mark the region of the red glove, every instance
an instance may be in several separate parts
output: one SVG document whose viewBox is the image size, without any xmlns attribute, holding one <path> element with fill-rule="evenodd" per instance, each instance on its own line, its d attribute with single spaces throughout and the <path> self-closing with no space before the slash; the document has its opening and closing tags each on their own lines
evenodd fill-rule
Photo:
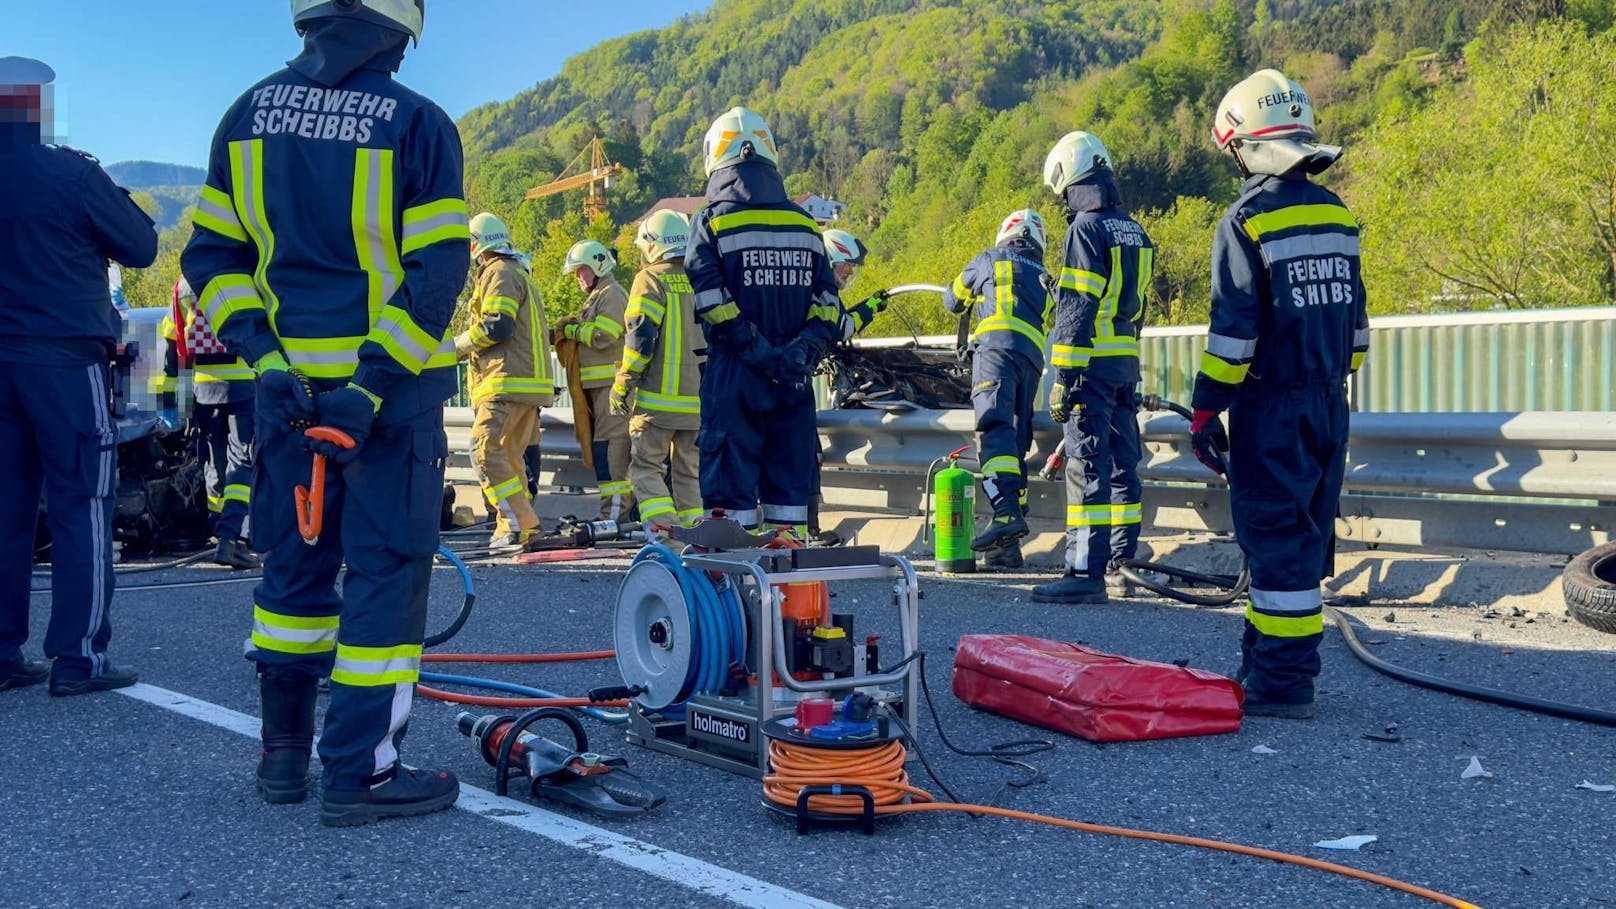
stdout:
<svg viewBox="0 0 1616 909">
<path fill-rule="evenodd" d="M 1192 412 L 1191 429 L 1192 448 L 1197 459 L 1215 473 L 1221 476 L 1225 474 L 1227 469 L 1224 457 L 1230 446 L 1229 440 L 1221 421 L 1215 411 L 1198 409 Z"/>
</svg>

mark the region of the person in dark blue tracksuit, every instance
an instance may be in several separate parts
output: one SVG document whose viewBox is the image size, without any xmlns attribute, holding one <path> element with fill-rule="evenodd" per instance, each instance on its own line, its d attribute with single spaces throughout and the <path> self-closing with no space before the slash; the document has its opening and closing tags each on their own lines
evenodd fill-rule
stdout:
<svg viewBox="0 0 1616 909">
<path fill-rule="evenodd" d="M 1313 681 L 1321 668 L 1317 650 L 1324 630 L 1319 582 L 1333 573 L 1334 526 L 1343 479 L 1349 420 L 1345 381 L 1367 354 L 1369 335 L 1357 223 L 1338 197 L 1307 179 L 1332 165 L 1342 149 L 1318 144 L 1310 101 L 1302 88 L 1275 70 L 1262 70 L 1231 89 L 1219 107 L 1213 137 L 1247 177 L 1240 196 L 1220 221 L 1214 237 L 1210 336 L 1193 392 L 1192 442 L 1196 453 L 1215 472 L 1227 472 L 1237 541 L 1249 562 L 1251 577 L 1239 676 L 1246 689 L 1245 713 L 1306 719 L 1314 714 Z M 1218 416 L 1229 412 L 1229 431 L 1225 433 Z"/>
<path fill-rule="evenodd" d="M 251 487 L 255 373 L 245 362 L 227 350 L 212 332 L 189 284 L 181 277 L 174 289 L 171 315 L 164 320 L 165 354 L 163 408 L 174 409 L 174 384 L 184 368 L 191 374 L 193 403 L 191 422 L 201 437 L 207 503 L 217 544 L 213 562 L 240 570 L 261 567 L 245 540 Z"/>
<path fill-rule="evenodd" d="M 1138 424 L 1139 336 L 1144 320 L 1143 294 L 1151 279 L 1154 249 L 1144 229 L 1125 211 L 1105 147 L 1091 134 L 1079 131 L 1062 138 L 1046 160 L 1046 183 L 1063 198 L 1069 214 L 1064 261 L 1056 292 L 1056 325 L 1051 337 L 1051 362 L 1058 372 L 1048 400 L 1052 418 L 1065 425 L 1067 508 L 1067 571 L 1062 579 L 1033 589 L 1034 601 L 1060 603 L 1105 603 L 1116 563 L 1134 557 L 1140 532 L 1142 487 L 1138 475 L 1141 446 Z"/>
<path fill-rule="evenodd" d="M 251 520 L 252 546 L 265 554 L 263 582 L 255 589 L 250 654 L 260 669 L 264 746 L 256 783 L 266 802 L 296 802 L 305 797 L 317 678 L 330 675 L 331 697 L 319 746 L 323 770 L 322 824 L 346 825 L 442 810 L 455 801 L 459 785 L 452 775 L 406 768 L 398 756 L 419 671 L 433 553 L 437 546 L 446 445 L 441 404 L 455 391 L 455 348 L 447 327 L 471 265 L 461 143 L 453 123 L 440 107 L 392 80 L 411 36 L 419 37 L 423 11 L 413 0 L 358 0 L 344 3 L 297 0 L 293 20 L 304 39 L 304 53 L 242 95 L 224 115 L 216 134 L 192 238 L 180 262 L 215 332 L 258 372 L 256 455 Z M 313 452 L 328 458 L 323 532 L 314 546 L 300 539 L 292 491 L 309 482 Z M 300 430 L 310 422 L 348 434 L 354 446 L 306 438 Z M 334 582 L 347 561 L 340 596 Z"/>
<path fill-rule="evenodd" d="M 806 538 L 809 504 L 816 492 L 818 442 L 813 391 L 807 382 L 837 334 L 843 312 L 819 227 L 786 193 L 773 139 L 765 120 L 750 110 L 737 107 L 717 118 L 704 142 L 708 204 L 694 217 L 685 265 L 710 349 L 700 383 L 701 424 L 697 438 L 703 506 L 711 512 L 717 508 L 744 526 L 766 525 L 801 539 Z"/>
<path fill-rule="evenodd" d="M 1001 224 L 994 246 L 972 259 L 944 292 L 944 307 L 953 314 L 975 305 L 978 321 L 971 340 L 974 351 L 972 394 L 983 486 L 994 509 L 991 523 L 971 541 L 972 550 L 989 552 L 990 565 L 1019 568 L 1021 561 L 1019 539 L 1029 531 L 1024 515 L 1025 478 L 1023 462 L 1032 445 L 1033 404 L 1042 375 L 1047 328 L 1054 303 L 1044 284 L 1048 276 L 1043 263 L 1048 235 L 1040 215 L 1029 209 L 1010 214 Z"/>
<path fill-rule="evenodd" d="M 120 333 L 119 317 L 108 294 L 107 260 L 143 268 L 155 259 L 157 239 L 152 222 L 90 157 L 67 148 L 43 144 L 52 71 L 44 63 L 22 58 L 0 58 L 0 502 L 0 686 L 0 691 L 49 680 L 52 695 L 68 695 L 128 686 L 136 681 L 135 673 L 110 665 L 106 652 L 111 633 L 108 611 L 114 589 L 112 523 L 117 433 L 110 411 L 110 364 Z M 43 486 L 52 540 L 52 612 L 43 647 L 51 665 L 24 659 L 21 649 L 29 633 L 29 593 L 37 510 Z"/>
</svg>

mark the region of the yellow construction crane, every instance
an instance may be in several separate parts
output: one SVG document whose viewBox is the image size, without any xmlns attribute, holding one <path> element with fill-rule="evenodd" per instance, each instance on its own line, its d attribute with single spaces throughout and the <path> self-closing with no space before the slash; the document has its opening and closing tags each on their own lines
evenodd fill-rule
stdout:
<svg viewBox="0 0 1616 909">
<path fill-rule="evenodd" d="M 598 136 L 591 140 L 566 168 L 551 182 L 529 189 L 525 194 L 525 199 L 538 199 L 574 189 L 587 188 L 584 204 L 584 212 L 587 219 L 592 220 L 605 212 L 605 189 L 610 188 L 613 179 L 625 172 L 624 166 L 608 162 L 603 144 Z M 572 173 L 581 167 L 586 155 L 589 159 L 588 170 Z"/>
</svg>

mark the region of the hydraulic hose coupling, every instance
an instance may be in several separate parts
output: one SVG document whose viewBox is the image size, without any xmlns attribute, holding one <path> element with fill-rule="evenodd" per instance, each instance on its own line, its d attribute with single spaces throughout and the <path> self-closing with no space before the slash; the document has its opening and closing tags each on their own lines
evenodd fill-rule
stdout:
<svg viewBox="0 0 1616 909">
<path fill-rule="evenodd" d="M 317 452 L 313 457 L 310 487 L 296 486 L 294 493 L 299 532 L 305 543 L 312 546 L 318 542 L 323 526 L 324 491 L 326 467 L 326 458 Z M 330 427 L 319 426 L 306 429 L 305 436 L 322 441 L 327 441 L 345 449 L 352 449 L 355 444 L 353 438 L 343 431 Z"/>
</svg>

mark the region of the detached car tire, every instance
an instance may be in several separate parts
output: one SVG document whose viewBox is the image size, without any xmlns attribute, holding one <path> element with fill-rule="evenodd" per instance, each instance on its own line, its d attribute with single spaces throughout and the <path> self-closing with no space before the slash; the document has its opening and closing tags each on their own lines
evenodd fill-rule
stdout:
<svg viewBox="0 0 1616 909">
<path fill-rule="evenodd" d="M 1569 616 L 1582 624 L 1603 632 L 1616 634 L 1616 543 L 1609 543 L 1591 549 L 1574 558 L 1565 569 L 1562 579 L 1563 594 Z"/>
</svg>

